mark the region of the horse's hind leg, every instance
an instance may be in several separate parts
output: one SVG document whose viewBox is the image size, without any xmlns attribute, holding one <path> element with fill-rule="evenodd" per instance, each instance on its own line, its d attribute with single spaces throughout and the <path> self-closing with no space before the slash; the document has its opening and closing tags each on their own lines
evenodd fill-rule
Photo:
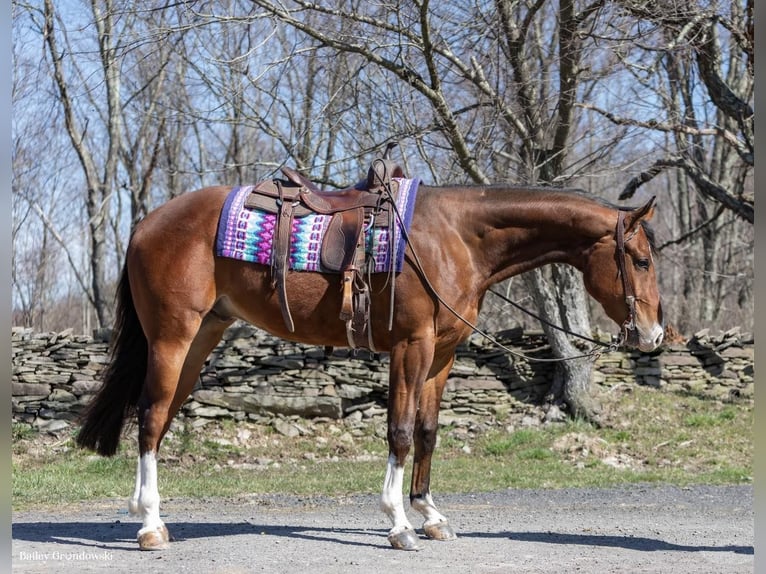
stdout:
<svg viewBox="0 0 766 574">
<path fill-rule="evenodd" d="M 164 437 L 174 417 L 194 387 L 205 360 L 220 340 L 226 328 L 232 324 L 234 320 L 219 318 L 210 312 L 204 319 L 197 335 L 189 348 L 179 380 L 179 384 L 168 412 L 167 421 L 161 435 Z M 134 492 L 129 502 L 129 510 L 131 515 L 140 515 L 139 501 L 141 485 L 141 458 L 139 455 Z"/>
<path fill-rule="evenodd" d="M 205 359 L 220 340 L 225 329 L 231 324 L 231 320 L 222 320 L 209 314 L 200 326 L 197 318 L 198 332 L 191 343 L 179 341 L 155 341 L 149 344 L 149 365 L 143 394 L 139 402 L 139 460 L 136 478 L 136 489 L 129 505 L 131 511 L 142 516 L 142 527 L 138 533 L 139 547 L 146 550 L 165 549 L 170 539 L 170 535 L 159 514 L 160 499 L 157 482 L 157 462 L 156 457 L 161 441 L 168 429 L 173 418 L 193 388 Z"/>
<path fill-rule="evenodd" d="M 137 534 L 140 549 L 166 549 L 170 537 L 166 527 L 160 517 L 159 509 L 160 499 L 157 480 L 157 462 L 156 457 L 164 430 L 167 424 L 170 406 L 177 389 L 182 366 L 189 348 L 189 342 L 160 340 L 148 342 L 148 366 L 143 391 L 138 403 L 139 441 L 139 464 L 136 484 L 138 492 L 137 503 L 135 507 L 142 519 L 142 527 Z"/>
<path fill-rule="evenodd" d="M 410 502 L 412 507 L 424 516 L 423 530 L 428 538 L 440 540 L 456 539 L 456 535 L 445 516 L 439 512 L 433 500 L 430 490 L 430 477 L 432 457 L 435 448 L 438 428 L 438 418 L 442 394 L 450 370 L 454 361 L 454 355 L 442 369 L 432 378 L 426 381 L 420 399 L 414 431 L 414 460 L 410 493 Z"/>
</svg>

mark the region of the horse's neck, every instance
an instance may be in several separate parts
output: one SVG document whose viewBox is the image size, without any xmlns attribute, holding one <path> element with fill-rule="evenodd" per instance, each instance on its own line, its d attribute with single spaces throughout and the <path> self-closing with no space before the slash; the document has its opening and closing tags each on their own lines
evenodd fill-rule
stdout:
<svg viewBox="0 0 766 574">
<path fill-rule="evenodd" d="M 490 189 L 477 193 L 476 199 L 469 202 L 471 207 L 462 211 L 465 227 L 477 246 L 477 259 L 488 286 L 511 276 L 551 263 L 567 263 L 581 269 L 586 250 L 596 241 L 607 233 L 610 227 L 609 209 L 591 200 L 570 193 L 555 193 L 536 190 L 504 190 Z"/>
</svg>

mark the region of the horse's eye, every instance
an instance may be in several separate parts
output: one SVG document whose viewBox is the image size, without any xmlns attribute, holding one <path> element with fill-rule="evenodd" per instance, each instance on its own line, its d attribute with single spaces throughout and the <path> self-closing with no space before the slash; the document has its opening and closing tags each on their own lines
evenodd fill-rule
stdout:
<svg viewBox="0 0 766 574">
<path fill-rule="evenodd" d="M 650 266 L 650 262 L 649 259 L 640 259 L 635 262 L 635 266 L 640 269 L 643 270 L 649 270 Z"/>
</svg>

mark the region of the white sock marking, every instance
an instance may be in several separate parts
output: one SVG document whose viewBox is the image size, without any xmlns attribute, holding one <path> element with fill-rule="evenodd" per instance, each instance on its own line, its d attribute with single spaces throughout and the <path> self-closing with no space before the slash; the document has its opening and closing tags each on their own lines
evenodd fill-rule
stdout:
<svg viewBox="0 0 766 574">
<path fill-rule="evenodd" d="M 139 501 L 142 474 L 141 469 L 141 458 L 137 458 L 136 474 L 134 492 L 128 503 L 129 514 L 133 516 L 138 516 L 140 512 Z"/>
<path fill-rule="evenodd" d="M 395 534 L 405 530 L 412 529 L 412 525 L 407 518 L 404 508 L 402 497 L 404 467 L 396 465 L 396 458 L 392 453 L 388 459 L 380 505 L 381 509 L 389 518 L 393 526 L 390 533 Z"/>
<path fill-rule="evenodd" d="M 447 518 L 438 511 L 430 493 L 427 493 L 424 497 L 413 499 L 411 504 L 413 508 L 423 515 L 424 519 L 424 526 L 430 526 L 430 525 L 442 522 L 447 522 Z"/>
<path fill-rule="evenodd" d="M 140 461 L 140 467 L 141 481 L 138 507 L 143 520 L 143 526 L 137 535 L 139 536 L 146 532 L 160 529 L 165 525 L 160 518 L 159 510 L 160 498 L 157 479 L 157 464 L 155 452 L 151 451 L 141 456 Z"/>
</svg>

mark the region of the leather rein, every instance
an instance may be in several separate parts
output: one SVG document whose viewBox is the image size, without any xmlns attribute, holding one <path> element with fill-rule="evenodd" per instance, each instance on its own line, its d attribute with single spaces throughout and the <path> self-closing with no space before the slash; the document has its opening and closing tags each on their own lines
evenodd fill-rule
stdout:
<svg viewBox="0 0 766 574">
<path fill-rule="evenodd" d="M 614 351 L 627 342 L 637 337 L 635 304 L 636 300 L 635 293 L 632 283 L 627 273 L 625 243 L 636 235 L 637 230 L 626 239 L 624 225 L 625 211 L 619 210 L 616 231 L 616 251 L 618 270 L 621 277 L 626 304 L 628 308 L 628 316 L 621 326 L 620 339 L 611 343 L 606 343 L 571 331 L 548 321 L 511 300 L 495 290 L 490 288 L 490 292 L 522 311 L 551 327 L 571 336 L 587 341 L 601 348 L 595 348 L 586 353 L 560 358 L 542 358 L 532 357 L 509 348 L 494 337 L 464 317 L 442 298 L 428 278 L 406 230 L 404 229 L 399 212 L 394 205 L 395 215 L 399 221 L 406 244 L 410 247 L 415 265 L 426 285 L 439 302 L 457 318 L 477 333 L 495 345 L 512 355 L 534 362 L 559 362 L 592 357 L 595 361 L 604 351 Z"/>
</svg>

